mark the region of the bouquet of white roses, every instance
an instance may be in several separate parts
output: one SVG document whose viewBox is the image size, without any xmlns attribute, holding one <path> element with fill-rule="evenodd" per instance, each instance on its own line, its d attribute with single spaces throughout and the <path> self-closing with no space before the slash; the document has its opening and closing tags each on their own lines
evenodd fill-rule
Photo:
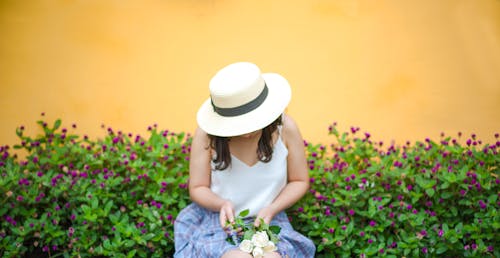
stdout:
<svg viewBox="0 0 500 258">
<path fill-rule="evenodd" d="M 234 223 L 227 225 L 231 231 L 227 239 L 227 241 L 238 246 L 241 251 L 251 254 L 254 257 L 263 257 L 264 253 L 277 251 L 277 245 L 279 241 L 278 235 L 281 229 L 279 226 L 271 225 L 266 224 L 261 218 L 260 224 L 257 228 L 251 223 L 245 223 L 243 218 L 249 214 L 249 210 L 244 210 L 236 217 Z"/>
</svg>

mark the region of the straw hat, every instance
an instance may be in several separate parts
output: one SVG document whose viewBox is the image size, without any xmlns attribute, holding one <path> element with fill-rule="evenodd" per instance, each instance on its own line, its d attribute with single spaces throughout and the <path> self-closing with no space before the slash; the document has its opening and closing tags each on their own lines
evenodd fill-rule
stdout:
<svg viewBox="0 0 500 258">
<path fill-rule="evenodd" d="M 247 62 L 237 62 L 229 65 L 219 70 L 209 83 L 210 97 L 200 107 L 197 114 L 197 120 L 199 127 L 209 134 L 218 136 L 227 137 L 240 135 L 252 132 L 263 128 L 275 121 L 284 111 L 288 104 L 291 98 L 291 90 L 289 84 L 285 78 L 278 74 L 274 73 L 261 73 L 260 69 L 254 64 Z"/>
</svg>

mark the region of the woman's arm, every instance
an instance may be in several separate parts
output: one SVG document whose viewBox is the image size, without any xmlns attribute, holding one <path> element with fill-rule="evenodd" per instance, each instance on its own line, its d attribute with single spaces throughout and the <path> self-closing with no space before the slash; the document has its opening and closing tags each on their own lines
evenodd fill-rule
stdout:
<svg viewBox="0 0 500 258">
<path fill-rule="evenodd" d="M 205 208 L 213 211 L 220 212 L 220 224 L 224 227 L 227 220 L 234 222 L 234 208 L 232 203 L 227 200 L 221 198 L 210 190 L 211 170 L 211 155 L 209 146 L 210 142 L 207 133 L 198 128 L 194 135 L 191 147 L 189 174 L 190 175 L 189 182 L 189 192 L 191 200 Z"/>
<path fill-rule="evenodd" d="M 303 139 L 298 127 L 292 118 L 286 115 L 283 115 L 283 121 L 282 138 L 288 149 L 287 165 L 288 171 L 288 183 L 271 205 L 263 209 L 258 214 L 254 225 L 258 226 L 261 218 L 267 223 L 269 223 L 275 215 L 296 203 L 307 191 L 309 188 L 309 179 Z"/>
</svg>

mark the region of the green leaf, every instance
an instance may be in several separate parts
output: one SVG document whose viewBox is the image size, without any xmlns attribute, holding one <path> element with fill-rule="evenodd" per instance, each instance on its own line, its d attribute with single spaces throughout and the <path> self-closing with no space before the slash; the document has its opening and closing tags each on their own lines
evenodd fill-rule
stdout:
<svg viewBox="0 0 500 258">
<path fill-rule="evenodd" d="M 439 247 L 436 249 L 436 254 L 441 254 L 447 251 L 448 250 L 447 246 L 444 245 Z"/>
<path fill-rule="evenodd" d="M 54 131 L 58 129 L 60 126 L 62 122 L 61 123 L 61 119 L 57 119 L 54 123 L 53 129 Z"/>
<path fill-rule="evenodd" d="M 104 208 L 104 216 L 108 216 L 109 213 L 114 204 L 112 200 L 111 200 L 107 202 Z"/>
<path fill-rule="evenodd" d="M 96 197 L 93 197 L 91 201 L 91 206 L 93 210 L 97 209 L 99 201 L 98 200 Z"/>
<path fill-rule="evenodd" d="M 449 199 L 449 198 L 453 197 L 454 194 L 450 192 L 444 192 L 440 194 L 441 198 L 445 199 Z"/>
<path fill-rule="evenodd" d="M 281 227 L 275 225 L 271 225 L 270 227 L 269 225 L 269 230 L 275 234 L 276 234 L 276 235 L 280 233 L 281 229 Z"/>
<path fill-rule="evenodd" d="M 129 253 L 128 251 L 127 258 L 133 258 L 135 255 L 137 251 L 138 250 L 135 249 L 131 250 Z"/>
<path fill-rule="evenodd" d="M 110 241 L 108 240 L 110 239 L 106 239 L 105 241 L 104 239 L 103 246 L 104 248 L 109 250 L 113 250 L 113 247 Z"/>
<path fill-rule="evenodd" d="M 237 215 L 240 217 L 246 217 L 249 213 L 249 209 L 246 209 L 242 211 Z"/>
<path fill-rule="evenodd" d="M 446 234 L 449 230 L 448 224 L 444 223 L 442 225 L 443 232 Z"/>
<path fill-rule="evenodd" d="M 433 188 L 429 188 L 425 190 L 427 195 L 430 197 L 432 197 L 433 196 L 435 192 Z"/>
<path fill-rule="evenodd" d="M 126 246 L 124 247 L 129 248 L 135 245 L 135 242 L 132 240 L 128 239 L 124 241 L 123 242 L 123 246 Z"/>
<path fill-rule="evenodd" d="M 455 174 L 451 173 L 444 173 L 443 177 L 450 183 L 455 183 L 457 180 L 457 178 Z"/>
</svg>

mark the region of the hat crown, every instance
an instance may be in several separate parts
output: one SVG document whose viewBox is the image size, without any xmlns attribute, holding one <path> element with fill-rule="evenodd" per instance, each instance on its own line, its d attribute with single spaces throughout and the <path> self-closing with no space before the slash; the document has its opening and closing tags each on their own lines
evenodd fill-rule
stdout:
<svg viewBox="0 0 500 258">
<path fill-rule="evenodd" d="M 222 108 L 231 108 L 240 106 L 250 102 L 260 95 L 263 90 L 265 85 L 264 79 L 262 77 L 260 69 L 254 64 L 247 62 L 240 62 L 238 63 L 234 63 L 223 68 L 211 79 L 209 86 L 212 103 L 216 106 Z"/>
</svg>

